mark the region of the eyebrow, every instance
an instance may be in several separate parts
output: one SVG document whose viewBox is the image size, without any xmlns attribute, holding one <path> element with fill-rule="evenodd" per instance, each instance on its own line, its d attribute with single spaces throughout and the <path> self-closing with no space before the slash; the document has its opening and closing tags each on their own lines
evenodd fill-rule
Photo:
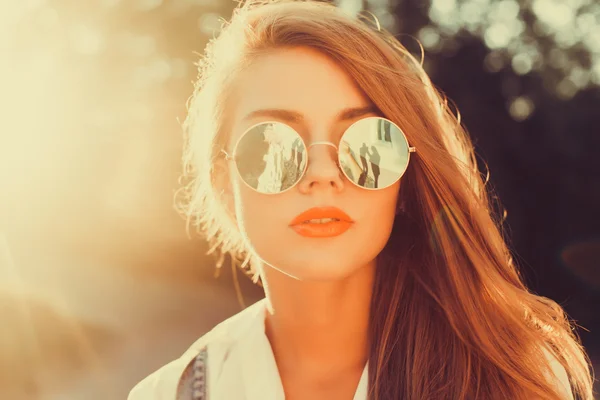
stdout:
<svg viewBox="0 0 600 400">
<path fill-rule="evenodd" d="M 258 117 L 270 117 L 286 121 L 287 122 L 298 123 L 304 121 L 304 116 L 302 113 L 292 110 L 284 109 L 271 108 L 267 109 L 260 109 L 251 112 L 242 119 L 247 120 Z M 339 122 L 350 120 L 367 114 L 374 113 L 378 114 L 379 110 L 372 104 L 361 107 L 352 107 L 341 110 L 336 116 L 336 121 Z"/>
</svg>

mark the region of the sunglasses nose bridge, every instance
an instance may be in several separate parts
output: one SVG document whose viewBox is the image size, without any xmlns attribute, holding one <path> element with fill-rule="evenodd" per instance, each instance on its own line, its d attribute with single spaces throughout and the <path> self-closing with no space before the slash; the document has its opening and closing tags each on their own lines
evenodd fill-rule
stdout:
<svg viewBox="0 0 600 400">
<path fill-rule="evenodd" d="M 327 145 L 332 147 L 337 151 L 338 148 L 337 147 L 334 143 L 327 141 L 314 141 L 316 142 L 312 142 L 308 147 L 307 150 L 310 150 L 310 148 L 316 145 Z"/>
<path fill-rule="evenodd" d="M 331 186 L 340 191 L 343 186 L 342 172 L 339 166 L 338 155 L 338 146 L 330 141 L 315 141 L 306 146 L 307 154 L 307 163 L 304 175 L 299 182 L 299 187 L 301 191 L 306 192 L 315 184 L 326 186 Z M 323 145 L 319 151 L 316 147 L 318 145 Z M 315 147 L 311 153 L 309 150 Z"/>
<path fill-rule="evenodd" d="M 307 152 L 309 152 L 312 147 L 318 145 L 322 145 L 330 147 L 330 150 L 331 151 L 327 151 L 328 154 L 333 157 L 333 161 L 337 164 L 338 146 L 333 143 L 329 141 L 315 141 L 311 143 L 311 144 L 307 146 Z M 332 152 L 331 150 L 332 148 L 333 150 Z"/>
</svg>

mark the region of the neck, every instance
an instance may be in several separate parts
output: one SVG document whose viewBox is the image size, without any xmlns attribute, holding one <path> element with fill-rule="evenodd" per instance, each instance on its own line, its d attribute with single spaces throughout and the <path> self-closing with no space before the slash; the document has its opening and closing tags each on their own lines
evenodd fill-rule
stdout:
<svg viewBox="0 0 600 400">
<path fill-rule="evenodd" d="M 266 265 L 263 271 L 268 308 L 265 324 L 268 337 L 280 372 L 285 373 L 291 371 L 322 376 L 339 374 L 352 370 L 362 370 L 367 360 L 368 352 L 368 331 L 370 303 L 374 278 L 375 262 L 356 270 L 352 275 L 338 281 L 301 281 L 290 277 Z"/>
</svg>

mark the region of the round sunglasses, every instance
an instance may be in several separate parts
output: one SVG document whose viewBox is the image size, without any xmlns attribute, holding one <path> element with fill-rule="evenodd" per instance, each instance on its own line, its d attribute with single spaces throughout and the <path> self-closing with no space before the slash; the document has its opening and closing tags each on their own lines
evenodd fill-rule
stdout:
<svg viewBox="0 0 600 400">
<path fill-rule="evenodd" d="M 384 189 L 396 183 L 404 174 L 408 166 L 411 152 L 416 152 L 416 147 L 410 147 L 405 135 L 399 127 L 390 120 L 379 117 L 367 117 L 354 122 L 343 134 L 338 145 L 328 141 L 316 141 L 307 146 L 299 133 L 284 123 L 272 121 L 263 122 L 253 125 L 240 136 L 235 145 L 231 155 L 222 150 L 227 160 L 234 161 L 239 175 L 244 183 L 252 189 L 263 194 L 275 194 L 282 193 L 294 187 L 303 177 L 307 169 L 308 148 L 320 144 L 335 147 L 338 157 L 338 166 L 350 182 L 363 189 L 374 190 Z"/>
</svg>

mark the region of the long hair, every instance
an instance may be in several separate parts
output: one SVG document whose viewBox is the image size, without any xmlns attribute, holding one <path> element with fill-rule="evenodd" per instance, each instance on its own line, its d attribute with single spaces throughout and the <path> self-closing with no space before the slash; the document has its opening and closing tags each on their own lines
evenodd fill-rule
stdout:
<svg viewBox="0 0 600 400">
<path fill-rule="evenodd" d="M 219 154 L 229 134 L 228 102 L 238 74 L 262 54 L 283 47 L 308 46 L 328 56 L 345 70 L 384 116 L 400 126 L 417 153 L 403 178 L 399 196 L 403 209 L 395 220 L 389 241 L 378 258 L 371 306 L 369 336 L 369 399 L 561 399 L 549 361 L 551 357 L 565 369 L 574 394 L 585 400 L 592 400 L 592 379 L 588 359 L 564 312 L 556 302 L 527 291 L 513 262 L 482 174 L 478 171 L 472 143 L 445 98 L 432 84 L 421 65 L 394 36 L 327 3 L 314 1 L 266 0 L 246 2 L 235 9 L 232 18 L 208 44 L 199 63 L 199 75 L 185 121 L 184 184 L 177 204 L 190 223 L 204 232 L 212 245 L 211 250 L 243 262 L 242 266 L 258 282 L 258 272 L 251 266 L 260 261 L 248 249 L 215 181 L 228 169 Z"/>
</svg>

